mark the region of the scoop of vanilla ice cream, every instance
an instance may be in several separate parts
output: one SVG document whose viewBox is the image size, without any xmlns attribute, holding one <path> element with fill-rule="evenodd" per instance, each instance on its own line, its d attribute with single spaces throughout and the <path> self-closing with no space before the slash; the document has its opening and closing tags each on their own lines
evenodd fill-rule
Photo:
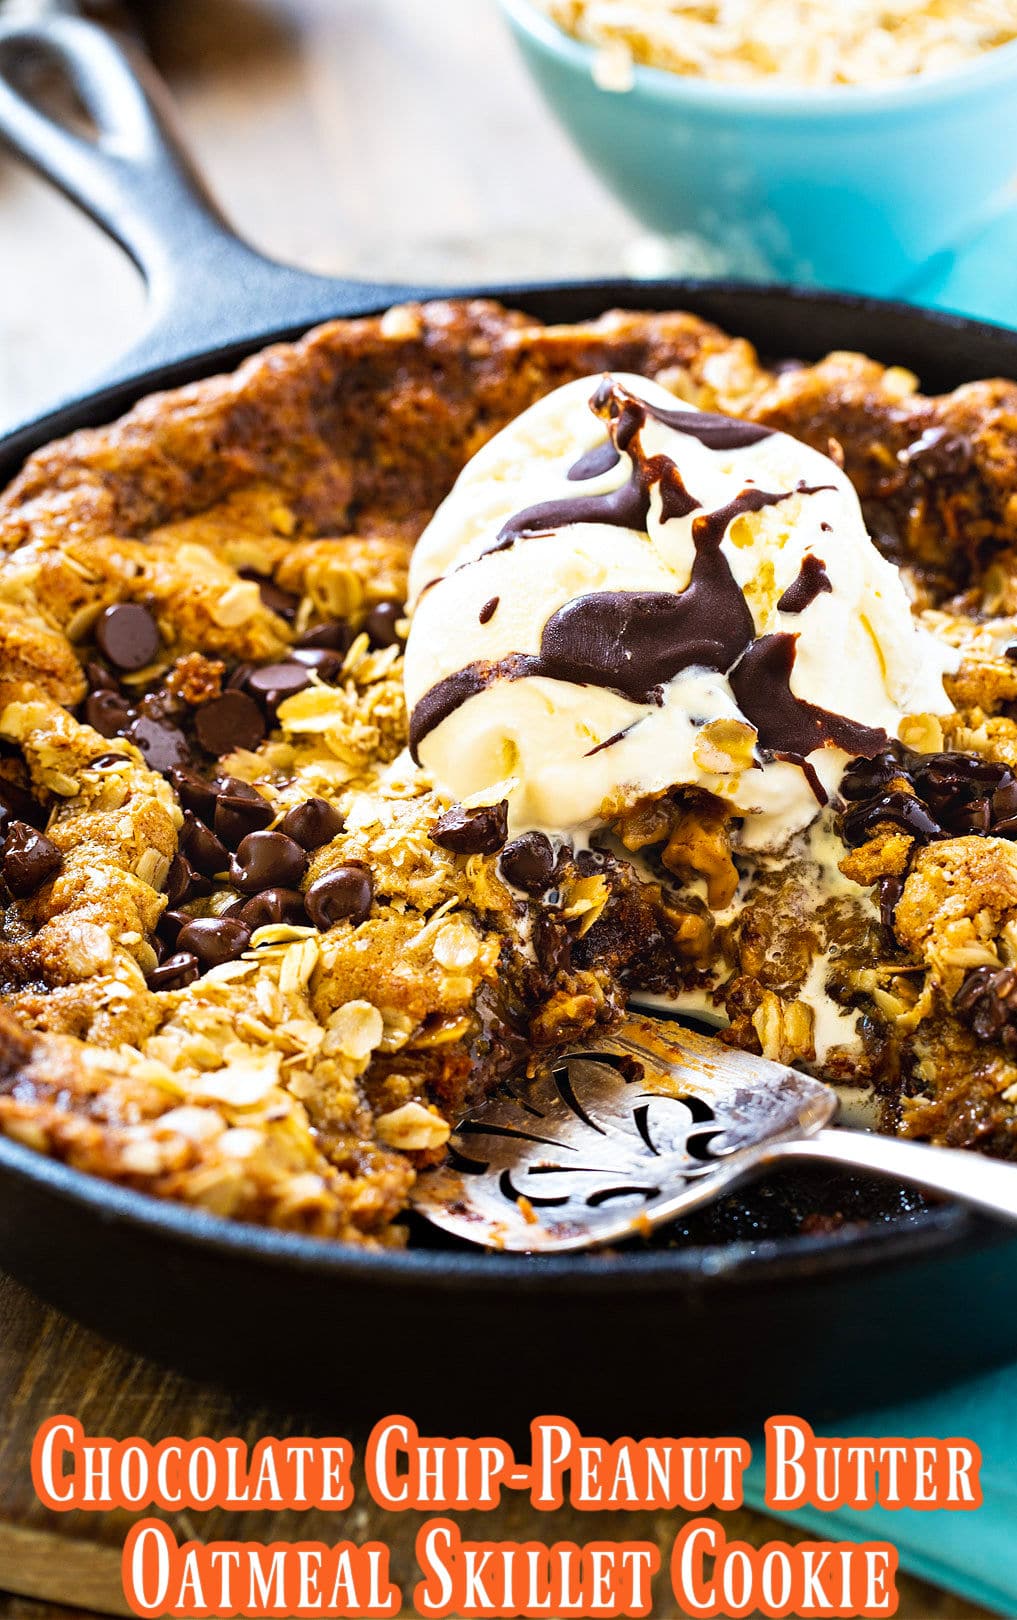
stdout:
<svg viewBox="0 0 1017 1620">
<path fill-rule="evenodd" d="M 411 629 L 405 657 L 406 694 L 417 756 L 445 791 L 476 804 L 507 797 L 511 828 L 572 832 L 646 796 L 693 784 L 727 800 L 743 822 L 739 840 L 745 848 L 777 849 L 815 818 L 853 753 L 876 751 L 872 730 L 896 737 L 904 715 L 950 710 L 941 679 L 957 656 L 915 623 L 899 574 L 871 544 L 853 486 L 836 463 L 788 435 L 700 416 L 648 378 L 620 374 L 571 382 L 538 402 L 476 453 L 417 544 L 410 574 Z M 844 718 L 870 730 L 867 745 L 845 734 Z"/>
</svg>

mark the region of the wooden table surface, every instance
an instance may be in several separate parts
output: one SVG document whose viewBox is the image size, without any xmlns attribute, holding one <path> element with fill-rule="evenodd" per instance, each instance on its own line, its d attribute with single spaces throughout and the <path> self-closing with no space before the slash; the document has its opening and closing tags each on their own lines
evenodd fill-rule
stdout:
<svg viewBox="0 0 1017 1620">
<path fill-rule="evenodd" d="M 260 247 L 314 268 L 389 279 L 445 282 L 614 273 L 653 267 L 661 255 L 584 167 L 547 115 L 513 54 L 491 0 L 151 0 L 138 7 L 153 55 L 173 86 L 194 151 L 237 225 Z M 80 1329 L 0 1276 L 0 1589 L 0 1620 L 122 1613 L 118 1556 L 128 1518 L 48 1514 L 34 1500 L 27 1467 L 32 1435 L 47 1415 L 71 1410 L 91 1433 L 247 1435 L 300 1432 L 298 1414 L 258 1408 L 154 1367 Z M 80 386 L 142 327 L 143 300 L 134 274 L 113 247 L 40 182 L 0 157 L 0 429 Z M 566 1511 L 549 1521 L 517 1500 L 473 1527 L 488 1536 L 590 1538 L 591 1524 Z M 343 1520 L 342 1534 L 384 1537 L 393 1548 L 393 1574 L 411 1587 L 412 1545 L 419 1515 L 384 1516 L 361 1503 Z M 970 1620 L 987 1612 L 902 1577 L 900 1615 L 906 1620 Z M 681 1515 L 598 1515 L 597 1535 L 650 1537 L 669 1547 Z M 177 1526 L 183 1535 L 266 1536 L 266 1521 L 216 1515 Z M 789 1532 L 760 1514 L 725 1515 L 727 1531 L 758 1543 Z M 325 1431 L 362 1439 L 355 1414 L 338 1404 Z M 298 1538 L 336 1539 L 336 1525 L 302 1519 Z M 681 244 L 668 249 L 672 265 L 682 265 Z M 271 1534 L 294 1534 L 282 1515 Z"/>
</svg>

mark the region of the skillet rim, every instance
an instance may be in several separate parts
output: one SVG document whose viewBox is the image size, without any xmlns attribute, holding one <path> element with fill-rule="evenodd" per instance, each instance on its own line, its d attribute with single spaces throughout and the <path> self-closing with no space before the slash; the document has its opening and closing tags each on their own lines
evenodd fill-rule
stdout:
<svg viewBox="0 0 1017 1620">
<path fill-rule="evenodd" d="M 670 1283 L 711 1289 L 887 1269 L 926 1257 L 995 1248 L 1006 1241 L 1006 1231 L 954 1204 L 937 1205 L 903 1218 L 847 1226 L 835 1232 L 683 1248 L 609 1251 L 557 1257 L 494 1254 L 478 1249 L 371 1249 L 237 1221 L 103 1180 L 0 1135 L 0 1173 L 27 1182 L 64 1203 L 76 1204 L 109 1225 L 126 1226 L 149 1237 L 170 1237 L 189 1249 L 290 1267 L 303 1273 L 344 1276 L 383 1286 L 420 1285 L 454 1292 L 467 1280 L 479 1293 L 511 1282 L 541 1293 L 610 1291 L 617 1282 L 636 1292 L 655 1293 Z M 956 335 L 975 332 L 1017 344 L 1017 331 L 994 322 L 896 300 L 799 286 L 723 279 L 613 279 L 429 288 L 377 287 L 349 308 L 347 284 L 335 281 L 337 313 L 262 329 L 177 359 L 131 372 L 96 385 L 0 434 L 0 489 L 16 476 L 29 456 L 56 438 L 109 421 L 148 395 L 215 376 L 276 343 L 296 342 L 317 325 L 379 314 L 397 301 L 489 299 L 523 310 L 548 300 L 595 300 L 601 314 L 622 306 L 638 310 L 695 309 L 696 301 L 730 298 L 824 308 L 844 315 L 893 317 Z"/>
</svg>

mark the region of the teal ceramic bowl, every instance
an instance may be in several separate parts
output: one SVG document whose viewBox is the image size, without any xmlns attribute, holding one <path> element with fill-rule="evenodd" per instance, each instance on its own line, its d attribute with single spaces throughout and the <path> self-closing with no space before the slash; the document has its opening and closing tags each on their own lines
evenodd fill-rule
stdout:
<svg viewBox="0 0 1017 1620">
<path fill-rule="evenodd" d="M 728 85 L 637 66 L 631 90 L 601 90 L 593 79 L 594 50 L 563 32 L 530 0 L 499 0 L 522 54 L 551 108 L 592 166 L 642 223 L 661 234 L 687 234 L 705 243 L 725 273 L 884 295 L 907 290 L 930 259 L 954 252 L 1012 204 L 1009 185 L 1017 172 L 1017 45 L 1009 43 L 952 72 L 868 86 L 813 88 L 778 84 Z"/>
</svg>

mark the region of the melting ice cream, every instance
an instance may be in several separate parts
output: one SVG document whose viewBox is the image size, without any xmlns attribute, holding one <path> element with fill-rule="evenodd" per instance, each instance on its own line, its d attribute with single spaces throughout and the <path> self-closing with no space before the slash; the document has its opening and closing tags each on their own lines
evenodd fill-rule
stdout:
<svg viewBox="0 0 1017 1620">
<path fill-rule="evenodd" d="M 914 622 L 900 577 L 869 540 L 855 490 L 835 462 L 791 437 L 758 425 L 692 410 L 647 378 L 619 375 L 575 381 L 547 396 L 497 435 L 471 461 L 417 545 L 411 571 L 412 628 L 405 658 L 413 753 L 456 799 L 508 798 L 511 827 L 573 832 L 641 799 L 681 786 L 698 786 L 727 801 L 742 822 L 742 847 L 777 850 L 816 817 L 852 757 L 880 752 L 908 714 L 949 710 L 941 679 L 955 656 Z"/>
</svg>

